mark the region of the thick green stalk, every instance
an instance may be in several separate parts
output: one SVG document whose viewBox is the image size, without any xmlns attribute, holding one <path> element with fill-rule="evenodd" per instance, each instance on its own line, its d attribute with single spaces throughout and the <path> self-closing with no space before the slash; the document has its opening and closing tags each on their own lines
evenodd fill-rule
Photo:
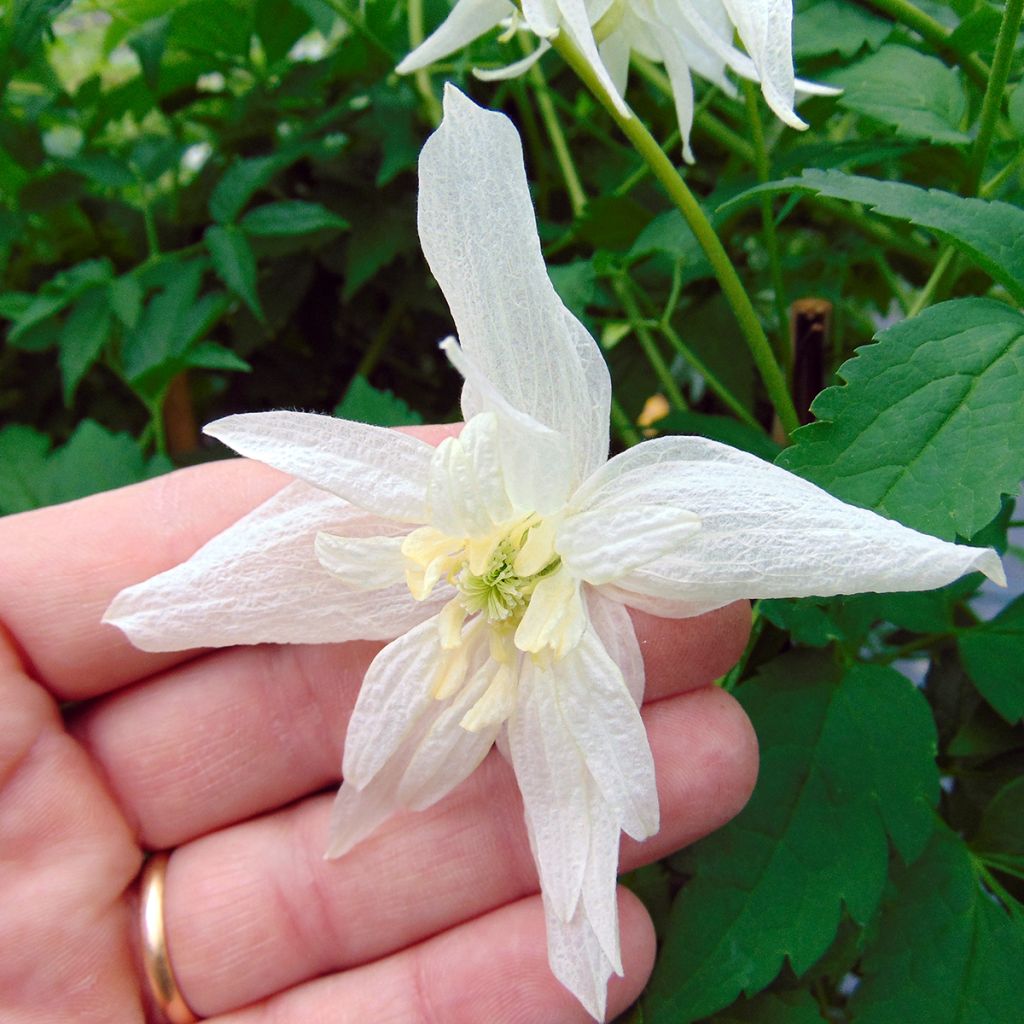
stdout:
<svg viewBox="0 0 1024 1024">
<path fill-rule="evenodd" d="M 799 421 L 783 375 L 752 304 L 726 251 L 692 193 L 650 133 L 639 119 L 620 111 L 574 43 L 562 32 L 553 41 L 554 47 L 604 107 L 649 166 L 687 222 L 705 253 L 740 327 L 784 431 L 789 434 L 799 426 Z"/>
<path fill-rule="evenodd" d="M 435 127 L 439 125 L 443 114 L 441 105 L 432 88 L 429 69 L 420 67 L 413 75 L 416 88 L 422 99 L 427 116 Z M 408 26 L 410 51 L 415 50 L 425 39 L 423 7 L 423 0 L 408 0 Z"/>
<path fill-rule="evenodd" d="M 951 39 L 953 33 L 938 21 L 907 0 L 861 0 L 863 2 L 915 31 L 942 53 L 946 54 L 958 64 L 979 88 L 985 89 L 989 78 L 989 68 L 977 57 L 960 49 L 955 41 Z"/>
<path fill-rule="evenodd" d="M 778 326 L 778 342 L 775 355 L 789 374 L 793 355 L 788 340 L 788 316 L 780 253 L 771 197 L 768 193 L 762 193 L 760 200 L 764 241 L 768 253 Z M 755 170 L 760 183 L 768 183 L 771 179 L 771 171 L 758 98 L 759 92 L 751 82 L 744 80 L 743 85 L 753 145 Z"/>
<path fill-rule="evenodd" d="M 965 185 L 965 193 L 970 196 L 976 194 L 980 184 L 1004 96 L 1012 58 L 1024 11 L 1024 0 L 1007 0 L 995 51 L 991 73 L 986 88 L 979 120 L 978 133 L 971 151 L 968 176 Z"/>
</svg>

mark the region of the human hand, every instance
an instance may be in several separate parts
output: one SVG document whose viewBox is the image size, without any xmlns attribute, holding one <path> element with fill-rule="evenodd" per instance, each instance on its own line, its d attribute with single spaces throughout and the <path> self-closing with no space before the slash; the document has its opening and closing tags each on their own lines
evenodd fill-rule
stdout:
<svg viewBox="0 0 1024 1024">
<path fill-rule="evenodd" d="M 586 1021 L 586 1012 L 549 972 L 538 887 L 512 771 L 495 752 L 457 791 L 425 813 L 398 815 L 341 861 L 322 860 L 345 728 L 363 673 L 380 644 L 272 646 L 161 654 L 142 653 L 99 619 L 119 589 L 176 564 L 286 482 L 282 475 L 242 460 L 190 469 L 116 492 L 0 521 L 0 622 L 0 887 L 0 1018 L 6 1022 L 159 1020 L 143 995 L 134 914 L 135 878 L 146 850 L 172 849 L 164 906 L 167 941 L 180 991 L 196 1014 L 227 1024 L 326 1021 Z M 691 842 L 729 820 L 749 796 L 756 770 L 756 744 L 747 718 L 727 693 L 708 685 L 738 657 L 746 638 L 750 611 L 741 602 L 697 619 L 670 621 L 634 613 L 647 673 L 646 721 L 656 762 L 662 830 L 643 845 L 624 839 L 620 866 L 626 871 Z M 655 949 L 651 924 L 638 900 L 623 890 L 620 907 L 625 978 L 612 980 L 608 1014 L 615 1015 L 639 994 L 651 968 Z"/>
</svg>

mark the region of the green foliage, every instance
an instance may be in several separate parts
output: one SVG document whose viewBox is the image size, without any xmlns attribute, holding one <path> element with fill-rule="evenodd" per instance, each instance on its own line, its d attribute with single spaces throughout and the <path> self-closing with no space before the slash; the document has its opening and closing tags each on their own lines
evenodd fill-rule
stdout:
<svg viewBox="0 0 1024 1024">
<path fill-rule="evenodd" d="M 741 991 L 752 995 L 767 986 L 787 959 L 797 976 L 806 972 L 834 940 L 844 906 L 859 924 L 867 924 L 879 905 L 887 877 L 888 836 L 904 861 L 913 861 L 927 843 L 933 829 L 932 807 L 938 794 L 934 729 L 925 699 L 902 675 L 884 667 L 861 665 L 845 671 L 826 656 L 798 652 L 772 662 L 736 691 L 763 743 L 761 774 L 752 801 L 732 823 L 680 856 L 679 861 L 693 877 L 677 898 L 664 947 L 646 996 L 646 1019 L 652 1023 L 694 1021 L 731 1002 Z"/>
<path fill-rule="evenodd" d="M 962 633 L 958 638 L 958 647 L 964 665 L 969 675 L 988 702 L 1009 722 L 1014 723 L 1024 718 L 1024 667 L 1021 663 L 1021 654 L 1024 649 L 1024 596 L 1010 603 L 992 620 Z"/>
<path fill-rule="evenodd" d="M 817 421 L 796 433 L 793 445 L 780 456 L 779 464 L 812 480 L 844 499 L 946 539 L 973 536 L 996 515 L 1003 495 L 1015 492 L 1024 471 L 1024 450 L 1015 442 L 1024 433 L 1024 405 L 1018 400 L 1024 385 L 1024 318 L 1013 309 L 992 300 L 968 299 L 944 302 L 879 334 L 876 344 L 862 349 L 836 372 L 847 384 L 822 391 L 811 407 Z"/>
<path fill-rule="evenodd" d="M 338 417 L 374 425 L 395 427 L 423 424 L 423 418 L 405 402 L 388 390 L 380 390 L 374 387 L 361 375 L 356 375 L 352 380 L 342 399 L 334 409 L 333 414 Z"/>
</svg>

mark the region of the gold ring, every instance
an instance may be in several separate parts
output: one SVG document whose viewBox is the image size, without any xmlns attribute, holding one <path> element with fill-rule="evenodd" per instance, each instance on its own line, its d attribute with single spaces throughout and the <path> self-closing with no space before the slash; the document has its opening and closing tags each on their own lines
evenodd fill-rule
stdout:
<svg viewBox="0 0 1024 1024">
<path fill-rule="evenodd" d="M 152 1001 L 169 1024 L 195 1024 L 199 1019 L 188 1006 L 177 985 L 171 964 L 167 943 L 164 918 L 165 875 L 169 857 L 168 853 L 156 853 L 148 858 L 142 870 L 139 889 L 140 929 L 143 967 Z"/>
</svg>

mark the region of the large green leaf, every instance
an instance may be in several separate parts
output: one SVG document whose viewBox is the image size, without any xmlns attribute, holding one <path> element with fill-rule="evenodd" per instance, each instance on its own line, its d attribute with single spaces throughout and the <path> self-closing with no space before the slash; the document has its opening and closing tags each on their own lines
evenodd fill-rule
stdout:
<svg viewBox="0 0 1024 1024">
<path fill-rule="evenodd" d="M 342 399 L 332 411 L 335 416 L 359 422 L 381 426 L 402 426 L 422 424 L 424 419 L 404 401 L 388 390 L 382 390 L 374 387 L 364 376 L 357 374 L 352 379 Z"/>
<path fill-rule="evenodd" d="M 96 287 L 87 291 L 77 300 L 64 323 L 59 340 L 60 349 L 59 362 L 61 372 L 64 403 L 70 406 L 80 380 L 97 359 L 110 332 L 112 317 L 109 288 Z"/>
<path fill-rule="evenodd" d="M 741 991 L 752 996 L 770 982 L 787 959 L 800 975 L 826 951 L 836 933 L 844 904 L 855 921 L 866 923 L 880 902 L 888 870 L 887 833 L 905 860 L 912 860 L 924 847 L 934 826 L 932 807 L 938 794 L 934 727 L 925 698 L 906 678 L 886 667 L 859 665 L 845 673 L 827 657 L 799 651 L 772 662 L 736 693 L 755 725 L 762 747 L 761 775 L 750 803 L 732 823 L 686 852 L 681 866 L 694 874 L 675 902 L 670 928 L 646 997 L 646 1024 L 685 1024 L 729 1004 Z"/>
<path fill-rule="evenodd" d="M 1024 401 L 1024 318 L 1012 308 L 988 299 L 963 299 L 940 304 L 879 334 L 877 344 L 864 347 L 837 372 L 848 383 L 822 391 L 811 407 L 818 421 L 798 430 L 778 464 L 817 483 L 844 500 L 874 510 L 916 528 L 947 539 L 972 536 L 997 515 L 1003 494 L 1014 493 L 1024 472 Z"/>
<path fill-rule="evenodd" d="M 987 701 L 1009 722 L 1015 723 L 1024 718 L 1024 595 L 1008 605 L 992 620 L 960 634 L 957 641 L 962 661 L 970 677 Z"/>
<path fill-rule="evenodd" d="M 863 979 L 851 1003 L 852 1024 L 1019 1024 L 1024 986 L 1024 929 L 996 904 L 977 878 L 969 850 L 955 834 L 940 826 L 924 855 L 910 869 L 898 870 L 895 876 L 895 895 L 883 911 L 876 940 L 866 950 L 862 966 Z"/>
<path fill-rule="evenodd" d="M 204 240 L 211 255 L 215 271 L 228 288 L 242 299 L 257 319 L 262 321 L 264 317 L 257 290 L 257 266 L 251 247 L 243 232 L 236 227 L 212 225 L 205 231 Z"/>
<path fill-rule="evenodd" d="M 320 204 L 298 200 L 285 200 L 259 206 L 249 211 L 242 220 L 241 226 L 249 234 L 257 236 L 282 236 L 299 235 L 328 230 L 340 230 L 349 226 L 346 220 Z"/>
<path fill-rule="evenodd" d="M 1024 304 L 1024 210 L 1005 202 L 962 197 L 938 190 L 927 190 L 906 184 L 844 174 L 836 170 L 822 171 L 808 170 L 799 178 L 790 178 L 764 184 L 745 191 L 720 207 L 719 213 L 723 215 L 749 203 L 764 192 L 803 192 L 865 204 L 881 215 L 907 221 L 930 230 L 962 251 Z"/>
<path fill-rule="evenodd" d="M 926 139 L 941 143 L 966 144 L 971 138 L 960 129 L 966 110 L 966 98 L 956 72 L 937 59 L 905 46 L 887 45 L 855 64 L 848 65 L 829 77 L 828 82 L 844 89 L 838 100 L 840 105 L 894 127 L 900 136 Z"/>
<path fill-rule="evenodd" d="M 795 13 L 793 31 L 793 48 L 795 58 L 805 58 L 837 53 L 845 59 L 849 59 L 865 46 L 875 50 L 893 31 L 893 24 L 854 4 L 840 0 L 823 0 L 813 5 L 799 10 Z"/>
<path fill-rule="evenodd" d="M 978 831 L 972 840 L 972 847 L 985 854 L 994 854 L 1024 859 L 1024 776 L 1014 779 L 1001 788 L 985 808 Z"/>
</svg>

